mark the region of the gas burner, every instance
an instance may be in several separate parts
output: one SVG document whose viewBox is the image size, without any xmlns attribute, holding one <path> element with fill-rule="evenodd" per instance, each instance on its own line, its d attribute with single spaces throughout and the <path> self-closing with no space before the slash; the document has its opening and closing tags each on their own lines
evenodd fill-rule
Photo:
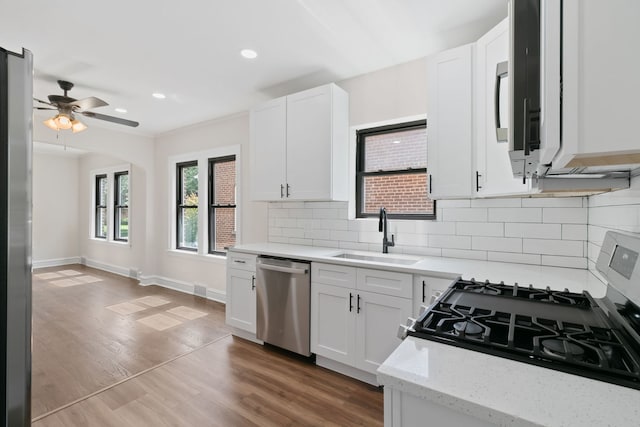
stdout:
<svg viewBox="0 0 640 427">
<path fill-rule="evenodd" d="M 455 334 L 464 336 L 467 335 L 480 335 L 483 331 L 482 327 L 474 323 L 467 321 L 462 321 L 460 322 L 456 322 L 453 326 Z"/>
<path fill-rule="evenodd" d="M 548 355 L 563 358 L 561 359 L 571 358 L 575 360 L 581 360 L 584 358 L 585 352 L 582 347 L 566 340 L 558 339 L 546 339 L 540 342 L 544 353 Z"/>
<path fill-rule="evenodd" d="M 502 295 L 502 291 L 498 287 L 498 286 L 493 284 L 488 281 L 482 282 L 476 281 L 475 279 L 471 279 L 471 281 L 464 285 L 462 289 L 467 291 L 489 295 Z"/>
</svg>

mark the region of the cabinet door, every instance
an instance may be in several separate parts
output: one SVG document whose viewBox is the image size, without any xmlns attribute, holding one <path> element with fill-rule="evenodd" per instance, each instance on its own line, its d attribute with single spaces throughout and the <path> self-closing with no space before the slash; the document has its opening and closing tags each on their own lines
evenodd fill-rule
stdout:
<svg viewBox="0 0 640 427">
<path fill-rule="evenodd" d="M 289 188 L 289 200 L 331 200 L 332 178 L 331 168 L 332 162 L 332 128 L 331 111 L 332 99 L 331 86 L 327 85 L 294 94 L 287 97 L 287 146 L 286 159 L 287 171 L 286 175 Z"/>
<path fill-rule="evenodd" d="M 467 45 L 437 54 L 430 58 L 428 65 L 427 88 L 428 92 L 427 121 L 428 172 L 430 176 L 429 192 L 432 199 L 457 198 L 461 197 L 470 198 L 472 194 L 472 79 L 472 67 L 473 45 Z"/>
<path fill-rule="evenodd" d="M 514 178 L 508 151 L 508 142 L 498 142 L 496 131 L 496 114 L 501 115 L 500 127 L 508 128 L 508 76 L 498 81 L 497 72 L 498 64 L 508 62 L 509 50 L 509 20 L 505 19 L 476 42 L 476 82 L 475 86 L 476 116 L 476 183 L 477 197 L 527 194 L 530 187 L 530 180 L 523 184 L 522 179 Z M 497 99 L 496 88 L 500 88 Z"/>
<path fill-rule="evenodd" d="M 358 292 L 355 303 L 357 316 L 356 325 L 356 333 L 357 339 L 355 367 L 374 374 L 377 369 L 401 342 L 397 335 L 399 325 L 405 323 L 412 310 L 412 303 L 411 299 L 400 298 L 368 292 Z"/>
<path fill-rule="evenodd" d="M 227 291 L 226 314 L 226 323 L 237 328 L 256 334 L 256 304 L 255 281 L 255 272 L 233 269 L 227 269 Z"/>
<path fill-rule="evenodd" d="M 311 307 L 311 352 L 348 365 L 353 365 L 354 361 L 355 333 L 355 306 L 356 290 L 313 282 L 312 286 Z"/>
<path fill-rule="evenodd" d="M 414 276 L 414 286 L 413 299 L 414 303 L 413 312 L 413 317 L 417 317 L 420 312 L 420 308 L 422 305 L 426 306 L 430 305 L 433 297 L 438 296 L 452 284 L 456 280 L 454 279 L 437 278 L 426 276 Z"/>
<path fill-rule="evenodd" d="M 251 110 L 250 115 L 250 155 L 251 196 L 252 200 L 280 200 L 284 197 L 285 173 L 286 127 L 286 98 L 282 97 L 268 102 Z"/>
</svg>

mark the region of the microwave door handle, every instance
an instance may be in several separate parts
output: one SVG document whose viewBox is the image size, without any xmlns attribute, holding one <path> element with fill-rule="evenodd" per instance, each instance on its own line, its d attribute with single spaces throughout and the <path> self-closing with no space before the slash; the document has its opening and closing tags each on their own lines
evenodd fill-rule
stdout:
<svg viewBox="0 0 640 427">
<path fill-rule="evenodd" d="M 508 142 L 508 128 L 501 127 L 500 118 L 500 92 L 502 81 L 502 79 L 508 76 L 508 61 L 497 63 L 496 67 L 494 101 L 495 124 L 496 130 L 496 138 L 497 142 Z"/>
</svg>

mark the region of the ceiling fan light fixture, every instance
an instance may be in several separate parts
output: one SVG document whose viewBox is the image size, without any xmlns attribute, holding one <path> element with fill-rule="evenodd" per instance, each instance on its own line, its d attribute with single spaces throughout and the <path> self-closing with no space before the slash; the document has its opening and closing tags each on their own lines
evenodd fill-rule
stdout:
<svg viewBox="0 0 640 427">
<path fill-rule="evenodd" d="M 58 129 L 62 129 L 64 130 L 71 129 L 72 127 L 72 120 L 70 116 L 64 113 L 60 113 L 53 118 L 53 120 L 56 124 Z"/>
<path fill-rule="evenodd" d="M 43 122 L 46 126 L 55 131 L 57 131 L 59 130 L 57 125 L 53 117 L 48 119 Z"/>
<path fill-rule="evenodd" d="M 73 119 L 71 123 L 72 124 L 71 128 L 73 133 L 75 133 L 83 131 L 87 129 L 87 126 L 81 121 L 77 119 Z"/>
</svg>

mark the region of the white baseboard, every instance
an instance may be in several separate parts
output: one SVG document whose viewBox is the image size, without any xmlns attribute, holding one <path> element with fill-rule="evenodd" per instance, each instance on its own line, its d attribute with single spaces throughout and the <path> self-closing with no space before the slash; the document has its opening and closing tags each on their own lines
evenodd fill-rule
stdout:
<svg viewBox="0 0 640 427">
<path fill-rule="evenodd" d="M 323 367 L 366 383 L 375 386 L 379 386 L 376 375 L 361 370 L 327 358 L 316 355 L 316 365 Z"/>
<path fill-rule="evenodd" d="M 101 262 L 89 259 L 82 257 L 82 263 L 87 266 L 116 274 L 122 276 L 129 278 L 132 278 L 130 274 L 131 273 L 130 269 Z"/>
<path fill-rule="evenodd" d="M 81 264 L 81 257 L 78 256 L 76 257 L 61 258 L 42 260 L 32 260 L 32 268 L 35 269 L 39 268 L 60 266 L 74 264 Z"/>
<path fill-rule="evenodd" d="M 195 295 L 195 286 L 194 284 L 174 279 L 161 276 L 156 276 L 152 275 L 146 276 L 142 275 L 139 279 L 139 283 L 141 286 L 156 285 L 170 289 L 190 294 Z M 210 289 L 206 289 L 206 298 L 215 301 L 225 304 L 226 300 L 226 293 L 218 290 Z"/>
</svg>

